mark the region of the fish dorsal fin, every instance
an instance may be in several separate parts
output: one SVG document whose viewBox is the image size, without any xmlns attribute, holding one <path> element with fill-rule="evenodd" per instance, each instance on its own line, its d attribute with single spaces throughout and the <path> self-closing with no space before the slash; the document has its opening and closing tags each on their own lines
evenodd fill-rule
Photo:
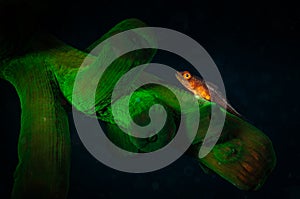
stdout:
<svg viewBox="0 0 300 199">
<path fill-rule="evenodd" d="M 226 105 L 227 108 L 226 109 L 231 113 L 237 116 L 241 117 L 241 116 L 231 105 L 228 101 L 226 97 L 222 94 L 218 88 L 218 86 L 210 82 L 205 82 L 206 85 L 209 90 L 211 97 L 212 95 L 213 102 L 215 102 L 221 106 L 224 107 Z"/>
</svg>

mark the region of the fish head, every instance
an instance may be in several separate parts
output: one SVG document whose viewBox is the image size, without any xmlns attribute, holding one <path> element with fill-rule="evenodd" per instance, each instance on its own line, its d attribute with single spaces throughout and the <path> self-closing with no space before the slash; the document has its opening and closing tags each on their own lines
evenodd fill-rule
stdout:
<svg viewBox="0 0 300 199">
<path fill-rule="evenodd" d="M 191 72 L 186 71 L 182 71 L 180 72 L 176 72 L 176 74 L 175 75 L 178 80 L 182 85 L 191 90 L 192 89 L 191 87 L 191 83 L 192 79 L 193 79 L 191 74 L 189 73 Z"/>
</svg>

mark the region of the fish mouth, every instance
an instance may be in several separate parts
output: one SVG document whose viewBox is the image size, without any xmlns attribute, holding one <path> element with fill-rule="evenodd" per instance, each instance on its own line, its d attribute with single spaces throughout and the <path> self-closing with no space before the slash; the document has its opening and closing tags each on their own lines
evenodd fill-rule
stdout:
<svg viewBox="0 0 300 199">
<path fill-rule="evenodd" d="M 175 75 L 178 80 L 183 80 L 183 78 L 180 72 L 176 71 Z"/>
</svg>

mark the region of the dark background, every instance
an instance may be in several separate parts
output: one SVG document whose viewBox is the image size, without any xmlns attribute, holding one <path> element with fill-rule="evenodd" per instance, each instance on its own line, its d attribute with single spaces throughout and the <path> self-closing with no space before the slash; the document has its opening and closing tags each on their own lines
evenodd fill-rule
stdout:
<svg viewBox="0 0 300 199">
<path fill-rule="evenodd" d="M 209 53 L 216 63 L 222 75 L 226 88 L 228 98 L 237 110 L 257 127 L 267 134 L 272 141 L 278 158 L 277 166 L 261 190 L 254 192 L 241 191 L 217 176 L 204 174 L 196 162 L 186 157 L 181 158 L 170 166 L 155 172 L 144 174 L 128 174 L 113 170 L 100 163 L 89 154 L 82 145 L 71 123 L 72 151 L 72 159 L 69 198 L 209 198 L 300 198 L 300 151 L 298 147 L 300 137 L 298 128 L 299 120 L 299 80 L 300 74 L 299 47 L 300 9 L 294 2 L 253 2 L 246 4 L 239 2 L 202 1 L 198 0 L 172 1 L 168 2 L 159 0 L 134 2 L 98 1 L 87 0 L 83 1 L 53 1 L 49 2 L 39 1 L 27 1 L 23 4 L 15 0 L 16 4 L 9 7 L 1 5 L 0 33 L 3 33 L 2 40 L 12 42 L 20 40 L 17 45 L 22 46 L 23 39 L 30 37 L 40 30 L 49 31 L 65 42 L 79 49 L 83 50 L 118 22 L 127 18 L 139 18 L 149 25 L 174 29 L 186 34 L 200 43 Z M 17 139 L 20 126 L 20 107 L 18 97 L 13 87 L 7 82 L 0 80 L 0 88 L 1 92 L 0 101 L 0 131 L 2 135 L 0 167 L 0 197 L 9 195 L 13 181 L 13 172 L 17 164 Z"/>
</svg>

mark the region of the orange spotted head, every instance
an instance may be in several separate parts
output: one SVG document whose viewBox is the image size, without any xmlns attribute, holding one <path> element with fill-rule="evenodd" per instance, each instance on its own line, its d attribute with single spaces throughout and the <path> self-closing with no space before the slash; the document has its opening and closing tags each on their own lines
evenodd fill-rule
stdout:
<svg viewBox="0 0 300 199">
<path fill-rule="evenodd" d="M 195 76 L 195 77 L 191 75 L 192 74 L 188 71 L 184 71 L 182 72 L 178 72 L 176 73 L 176 77 L 182 85 L 193 93 L 197 96 L 201 97 L 207 100 L 210 100 L 210 94 L 208 89 L 204 82 L 199 78 Z"/>
<path fill-rule="evenodd" d="M 194 82 L 195 78 L 193 77 L 189 71 L 184 71 L 180 72 L 176 72 L 176 77 L 182 85 L 184 85 L 187 89 L 191 90 L 194 89 Z"/>
</svg>

